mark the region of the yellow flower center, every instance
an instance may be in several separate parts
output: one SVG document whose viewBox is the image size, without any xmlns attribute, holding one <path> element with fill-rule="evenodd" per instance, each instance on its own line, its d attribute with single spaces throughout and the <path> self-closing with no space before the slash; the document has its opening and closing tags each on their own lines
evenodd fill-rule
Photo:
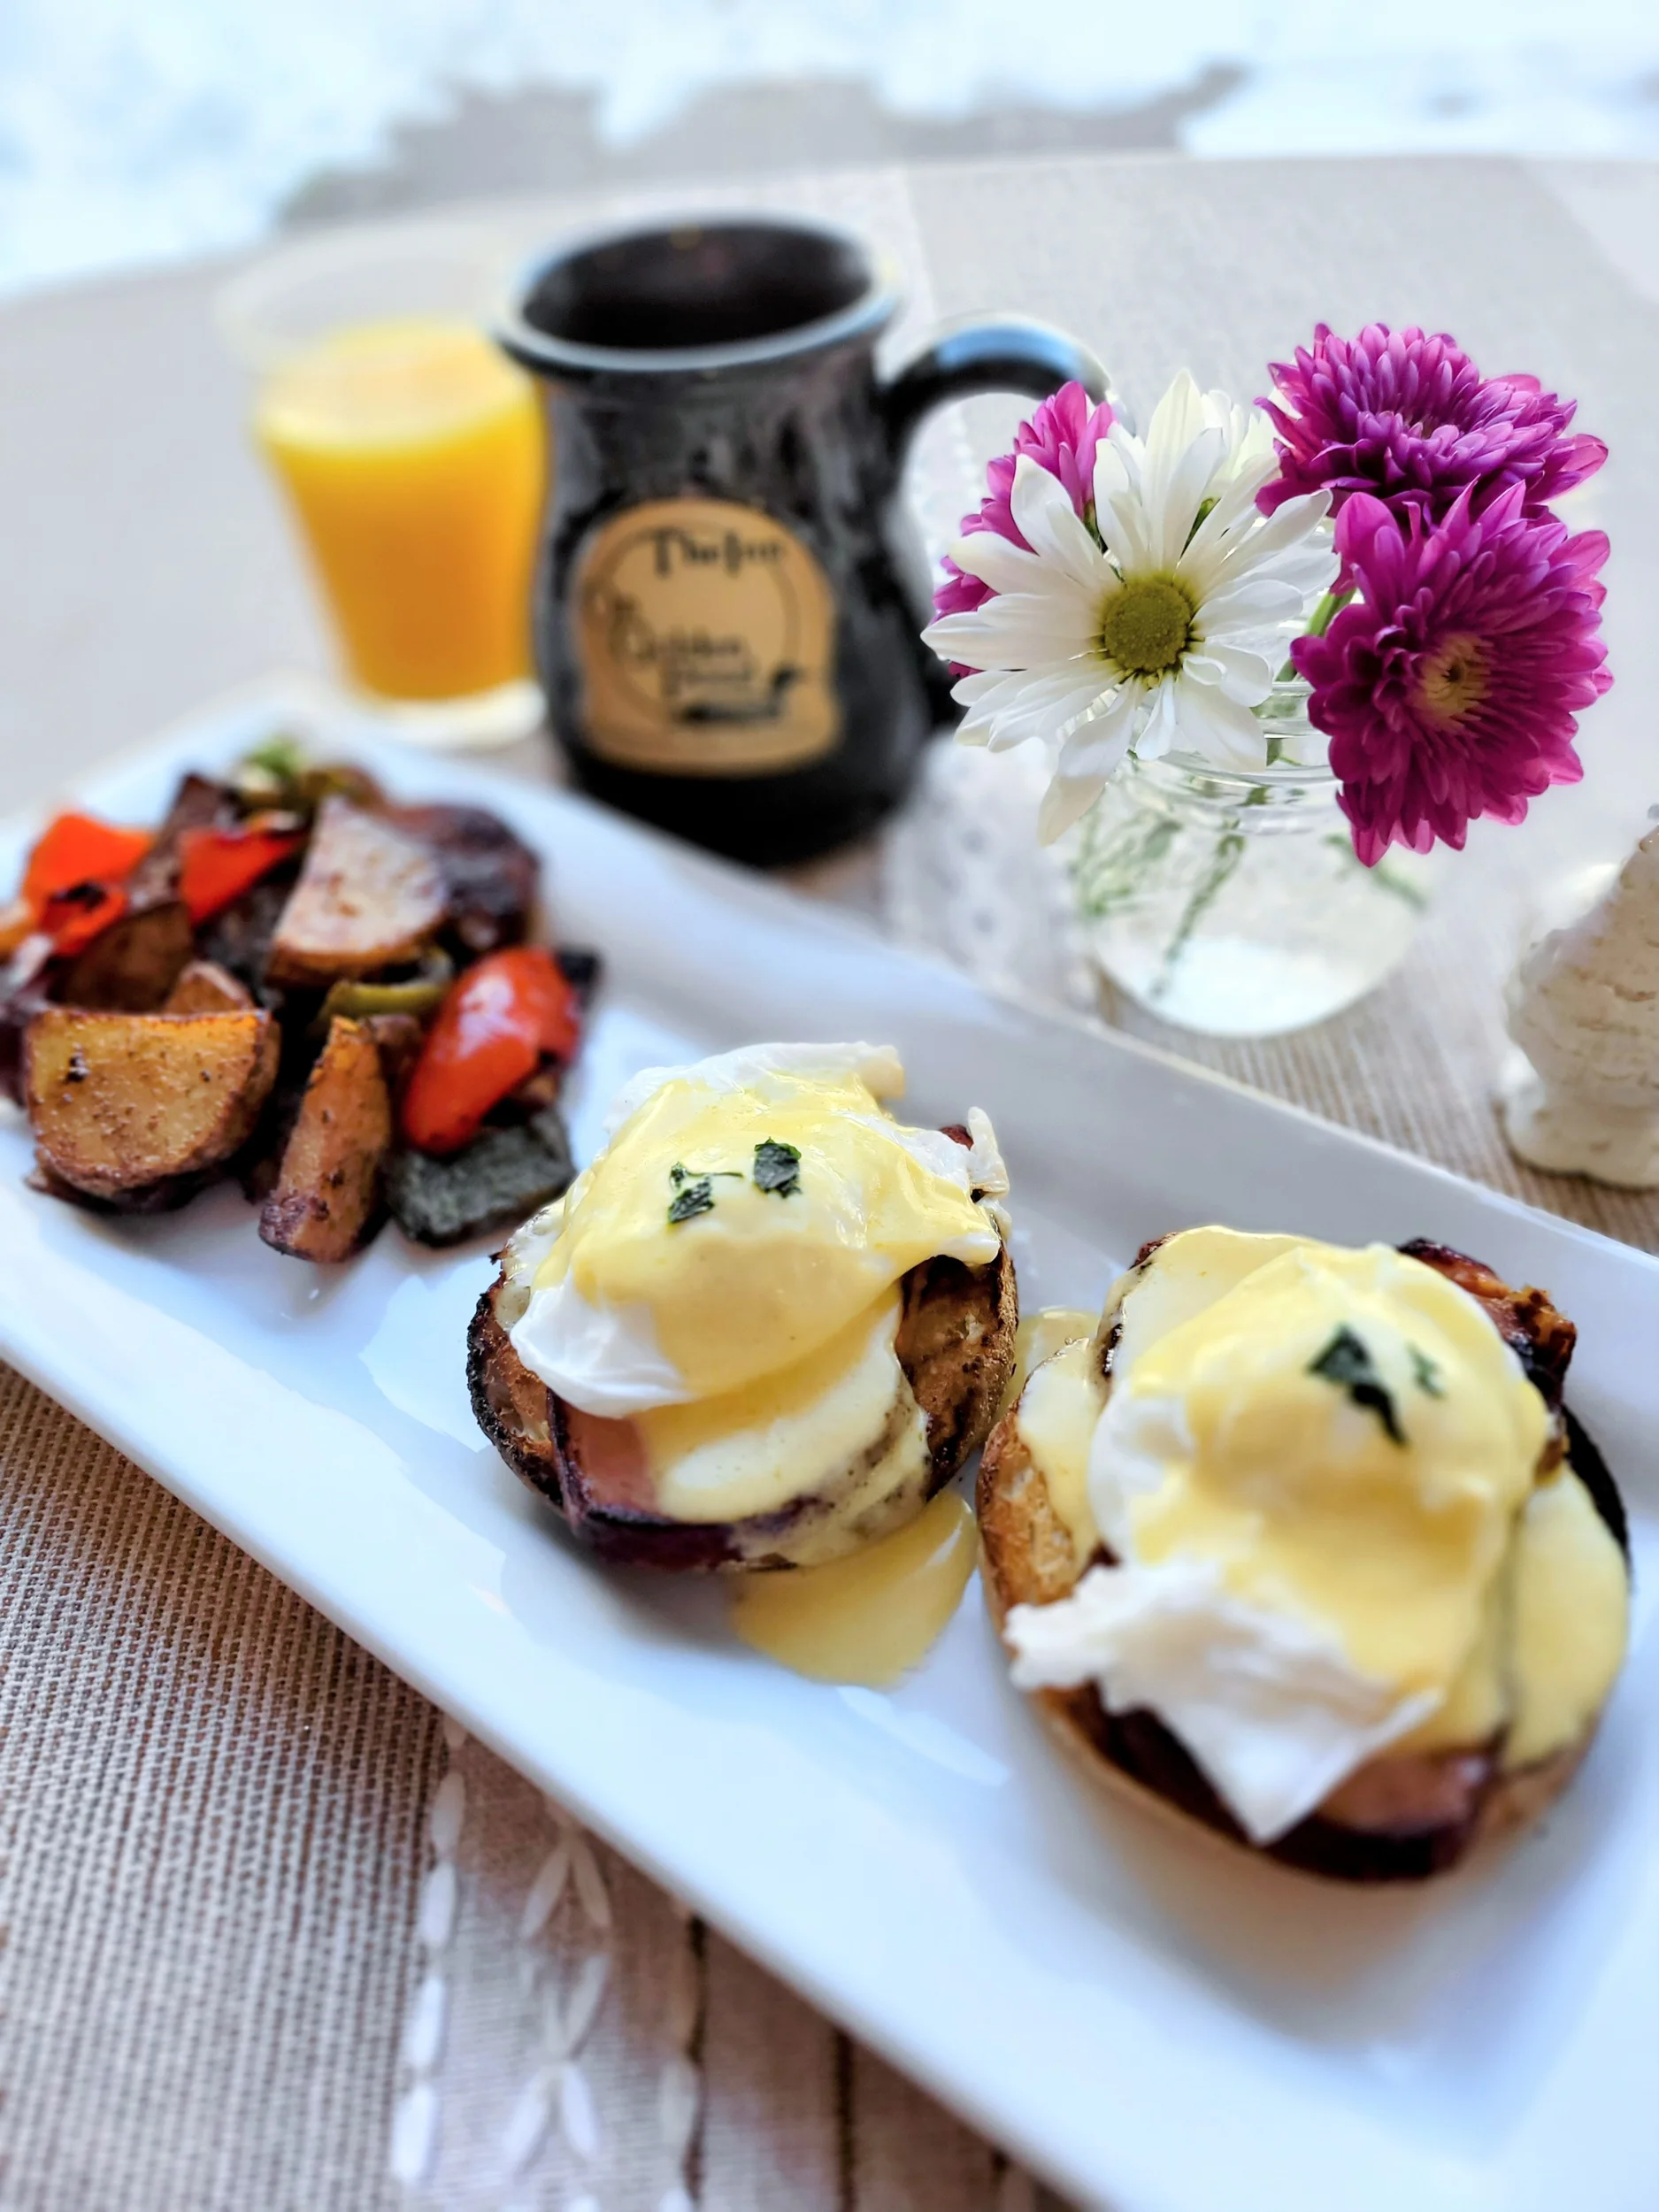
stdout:
<svg viewBox="0 0 1659 2212">
<path fill-rule="evenodd" d="M 1480 703 L 1489 688 L 1489 667 L 1480 641 L 1471 635 L 1458 635 L 1446 641 L 1423 664 L 1417 679 L 1417 703 L 1420 709 L 1442 725 L 1455 724 Z"/>
<path fill-rule="evenodd" d="M 1102 623 L 1099 643 L 1103 655 L 1126 674 L 1148 677 L 1161 675 L 1179 664 L 1191 642 L 1194 608 L 1186 590 L 1173 578 L 1158 576 L 1127 580 L 1106 603 Z"/>
</svg>

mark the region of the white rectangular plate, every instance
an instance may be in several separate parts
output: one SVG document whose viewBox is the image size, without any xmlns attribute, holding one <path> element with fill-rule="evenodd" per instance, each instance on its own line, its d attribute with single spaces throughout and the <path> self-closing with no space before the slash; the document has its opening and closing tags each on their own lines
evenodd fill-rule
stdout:
<svg viewBox="0 0 1659 2212">
<path fill-rule="evenodd" d="M 1659 2039 L 1659 1727 L 1652 1592 L 1659 1575 L 1659 1263 L 1113 1037 L 998 1002 L 962 978 L 890 950 L 865 928 L 572 801 L 365 741 L 354 747 L 397 793 L 494 804 L 545 855 L 560 936 L 603 949 L 608 980 L 571 1104 L 579 1154 L 588 1156 L 609 1092 L 634 1068 L 764 1038 L 868 1038 L 902 1048 L 918 1121 L 991 1111 L 1010 1162 L 1022 1301 L 1092 1304 L 1145 1237 L 1208 1218 L 1352 1242 L 1432 1235 L 1549 1289 L 1582 1331 L 1571 1396 L 1624 1485 L 1636 1528 L 1638 1620 L 1631 1663 L 1586 1769 L 1544 1826 L 1508 1850 L 1413 1894 L 1345 1893 L 1225 1853 L 1087 1796 L 1009 1689 L 975 1588 L 926 1664 L 891 1694 L 814 1686 L 770 1666 L 727 1636 L 718 1593 L 604 1570 L 573 1551 L 476 1433 L 463 1383 L 463 1332 L 488 1260 L 414 1251 L 389 1228 L 363 1259 L 327 1272 L 267 1251 L 234 1188 L 157 1221 L 111 1225 L 28 1192 L 26 1131 L 0 1126 L 0 1349 L 35 1379 L 734 1939 L 1077 2198 L 1125 2212 L 1650 2212 L 1659 2193 L 1654 2109 Z M 210 719 L 88 786 L 87 802 L 119 818 L 155 819 L 181 766 L 219 764 L 271 725 L 255 710 Z M 0 842 L 0 883 L 12 883 L 27 833 Z"/>
</svg>

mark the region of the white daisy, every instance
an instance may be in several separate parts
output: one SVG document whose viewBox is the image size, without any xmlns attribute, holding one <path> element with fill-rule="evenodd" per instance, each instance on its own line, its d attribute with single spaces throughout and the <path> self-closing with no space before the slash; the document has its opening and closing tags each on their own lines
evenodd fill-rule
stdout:
<svg viewBox="0 0 1659 2212">
<path fill-rule="evenodd" d="M 1252 710 L 1267 698 L 1287 647 L 1337 573 L 1324 490 L 1285 501 L 1270 518 L 1256 511 L 1255 494 L 1276 466 L 1268 423 L 1259 411 L 1200 391 L 1184 371 L 1157 405 L 1144 442 L 1115 424 L 1095 456 L 1094 532 L 1077 514 L 1059 480 L 1026 457 L 1018 462 L 1011 513 L 1030 550 L 987 530 L 967 534 L 951 548 L 951 558 L 994 592 L 979 609 L 936 618 L 924 636 L 942 657 L 970 668 L 952 695 L 968 709 L 958 737 L 1001 751 L 1035 736 L 1055 753 L 1055 776 L 1044 800 L 1039 833 L 1050 843 L 1085 812 L 1131 749 L 1148 758 L 1179 749 L 1233 768 L 1265 765 L 1265 735 Z"/>
</svg>

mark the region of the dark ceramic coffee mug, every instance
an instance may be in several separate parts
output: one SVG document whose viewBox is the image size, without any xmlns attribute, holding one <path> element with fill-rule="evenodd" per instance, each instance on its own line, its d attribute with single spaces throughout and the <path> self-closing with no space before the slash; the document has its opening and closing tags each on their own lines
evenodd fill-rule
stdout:
<svg viewBox="0 0 1659 2212">
<path fill-rule="evenodd" d="M 951 712 L 937 667 L 917 636 L 928 608 L 925 563 L 897 496 L 905 449 L 922 417 L 941 402 L 993 389 L 1042 397 L 1073 378 L 1101 398 L 1105 375 L 1092 353 L 1056 331 L 1018 319 L 978 322 L 944 334 L 887 382 L 877 377 L 874 344 L 899 303 L 894 281 L 856 238 L 815 224 L 745 219 L 691 222 L 588 240 L 534 268 L 497 333 L 508 353 L 542 380 L 551 437 L 551 493 L 536 588 L 535 648 L 553 725 L 580 781 L 597 796 L 723 853 L 764 864 L 801 859 L 856 836 L 902 795 L 931 726 Z"/>
</svg>

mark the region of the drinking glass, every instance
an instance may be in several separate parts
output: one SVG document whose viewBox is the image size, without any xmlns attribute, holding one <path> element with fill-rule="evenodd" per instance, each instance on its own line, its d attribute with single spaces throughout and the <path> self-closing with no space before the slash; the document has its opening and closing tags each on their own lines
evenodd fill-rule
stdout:
<svg viewBox="0 0 1659 2212">
<path fill-rule="evenodd" d="M 216 303 L 222 335 L 256 376 L 253 432 L 277 476 L 310 557 L 349 680 L 402 737 L 432 745 L 465 746 L 510 742 L 539 726 L 543 701 L 531 672 L 530 603 L 536 538 L 546 480 L 545 429 L 532 380 L 497 349 L 486 329 L 511 256 L 491 234 L 457 225 L 332 234 L 279 250 L 232 280 Z"/>
</svg>

